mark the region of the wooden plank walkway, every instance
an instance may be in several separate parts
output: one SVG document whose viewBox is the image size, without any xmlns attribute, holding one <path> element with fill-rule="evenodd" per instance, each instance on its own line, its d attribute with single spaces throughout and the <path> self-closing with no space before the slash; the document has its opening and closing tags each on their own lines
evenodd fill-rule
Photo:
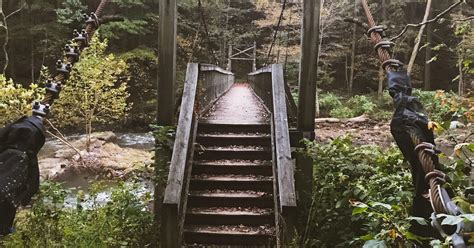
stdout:
<svg viewBox="0 0 474 248">
<path fill-rule="evenodd" d="M 199 122 L 197 138 L 188 196 L 188 201 L 184 227 L 184 239 L 187 247 L 274 247 L 276 243 L 274 184 L 272 164 L 270 115 L 262 104 L 254 94 L 247 84 L 238 83 L 233 86 L 209 111 Z"/>
</svg>

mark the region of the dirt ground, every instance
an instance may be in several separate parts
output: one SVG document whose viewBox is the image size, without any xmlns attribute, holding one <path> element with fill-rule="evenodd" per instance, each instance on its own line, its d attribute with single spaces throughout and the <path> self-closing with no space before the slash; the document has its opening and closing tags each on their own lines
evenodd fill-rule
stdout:
<svg viewBox="0 0 474 248">
<path fill-rule="evenodd" d="M 371 145 L 388 146 L 393 142 L 390 132 L 389 122 L 379 122 L 368 119 L 364 117 L 360 117 L 348 120 L 342 120 L 331 118 L 316 119 L 316 140 L 322 143 L 327 143 L 340 136 L 349 135 L 353 140 L 354 144 L 359 145 Z"/>
<path fill-rule="evenodd" d="M 394 143 L 390 130 L 389 121 L 384 122 L 380 122 L 368 119 L 364 117 L 358 117 L 353 120 L 340 120 L 331 118 L 317 119 L 316 122 L 316 140 L 323 143 L 327 143 L 339 136 L 348 135 L 352 137 L 354 144 L 359 145 L 375 145 L 387 147 Z M 474 125 L 471 124 L 466 127 L 446 131 L 440 136 L 435 137 L 438 148 L 445 152 L 451 151 L 457 143 L 474 142 L 474 135 L 465 140 L 468 135 L 474 132 Z"/>
</svg>

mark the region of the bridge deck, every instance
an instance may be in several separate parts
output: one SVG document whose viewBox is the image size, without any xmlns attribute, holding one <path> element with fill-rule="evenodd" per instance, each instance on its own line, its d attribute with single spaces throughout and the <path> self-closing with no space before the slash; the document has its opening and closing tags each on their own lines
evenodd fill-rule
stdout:
<svg viewBox="0 0 474 248">
<path fill-rule="evenodd" d="M 231 89 L 221 98 L 199 122 L 189 189 L 187 209 L 185 217 L 184 236 L 185 242 L 188 247 L 273 247 L 275 243 L 275 200 L 273 194 L 273 179 L 271 141 L 269 118 L 269 114 L 247 84 L 238 83 L 233 85 Z"/>
<path fill-rule="evenodd" d="M 234 124 L 259 123 L 267 123 L 269 120 L 269 115 L 263 105 L 253 93 L 248 84 L 242 83 L 235 83 L 232 87 L 224 96 L 219 99 L 216 103 L 204 117 L 203 119 L 212 122 Z"/>
</svg>

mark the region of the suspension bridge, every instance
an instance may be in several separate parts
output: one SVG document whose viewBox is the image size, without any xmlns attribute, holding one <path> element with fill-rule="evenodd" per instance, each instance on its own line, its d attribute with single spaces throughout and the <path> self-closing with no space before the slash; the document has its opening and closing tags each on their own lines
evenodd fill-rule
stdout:
<svg viewBox="0 0 474 248">
<path fill-rule="evenodd" d="M 242 49 L 230 46 L 226 70 L 215 65 L 192 63 L 188 64 L 167 183 L 163 198 L 161 237 L 163 247 L 197 246 L 262 247 L 280 247 L 291 240 L 297 212 L 297 188 L 295 182 L 295 162 L 292 156 L 292 149 L 302 137 L 314 139 L 316 63 L 319 35 L 319 1 L 305 1 L 303 28 L 299 107 L 298 109 L 284 80 L 283 65 L 271 64 L 257 70 L 256 44 Z M 176 51 L 176 1 L 162 1 L 160 6 L 159 47 L 158 125 L 173 126 L 175 117 L 173 113 Z M 311 195 L 311 161 L 300 155 L 297 163 L 302 175 L 298 190 L 306 191 L 299 195 Z M 235 82 L 235 75 L 231 72 L 233 60 L 245 60 L 252 63 L 253 72 L 249 72 L 247 83 Z M 275 33 L 275 38 L 282 18 L 280 17 Z M 202 14 L 204 28 L 206 23 Z"/>
<path fill-rule="evenodd" d="M 161 126 L 176 127 L 173 145 L 168 149 L 157 149 L 157 171 L 169 171 L 166 184 L 157 183 L 155 193 L 155 212 L 161 226 L 159 236 L 161 247 L 283 247 L 292 241 L 297 215 L 309 206 L 312 188 L 312 161 L 295 150 L 302 138 L 314 139 L 318 47 L 319 41 L 320 1 L 304 0 L 302 6 L 301 56 L 299 78 L 299 102 L 295 104 L 285 80 L 282 64 L 268 64 L 274 40 L 266 59 L 267 63 L 263 68 L 257 69 L 256 44 L 245 48 L 229 47 L 227 68 L 223 69 L 217 65 L 202 63 L 188 63 L 177 119 L 175 115 L 176 95 L 177 0 L 160 0 L 158 50 L 158 105 L 157 124 Z M 390 52 L 391 42 L 382 40 L 383 27 L 376 26 L 367 3 L 363 0 L 362 4 L 369 22 L 367 34 L 374 44 L 382 66 L 389 76 L 389 90 L 396 102 L 403 101 L 402 113 L 396 112 L 392 124 L 392 132 L 405 157 L 414 166 L 421 167 L 428 183 L 431 202 L 435 214 L 459 215 L 460 211 L 452 202 L 442 186 L 444 174 L 436 169 L 438 161 L 434 157 L 434 141 L 427 129 L 427 119 L 417 113 L 423 110 L 410 95 L 411 87 L 404 73 L 399 73 L 402 63 L 392 58 Z M 57 62 L 57 75 L 46 83 L 46 97 L 33 105 L 33 116 L 41 119 L 49 113 L 49 107 L 59 95 L 62 81 L 67 79 L 74 63 L 78 61 L 81 52 L 87 45 L 94 32 L 104 20 L 100 18 L 105 6 L 111 0 L 102 0 L 96 12 L 87 16 L 85 29 L 81 32 L 74 31 L 73 45 L 65 47 L 65 58 Z M 253 71 L 248 73 L 246 82 L 235 82 L 235 75 L 231 72 L 233 60 L 251 61 Z M 462 227 L 458 226 L 458 231 L 450 234 L 455 247 L 464 247 L 459 231 Z M 274 36 L 275 41 L 285 7 L 285 0 Z M 201 12 L 202 22 L 208 36 L 205 18 Z M 214 51 L 210 50 L 213 59 L 217 63 Z"/>
</svg>

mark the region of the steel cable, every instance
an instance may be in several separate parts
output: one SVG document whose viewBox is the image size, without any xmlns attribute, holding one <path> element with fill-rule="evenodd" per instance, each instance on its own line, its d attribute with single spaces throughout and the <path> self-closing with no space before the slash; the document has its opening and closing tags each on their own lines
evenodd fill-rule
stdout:
<svg viewBox="0 0 474 248">
<path fill-rule="evenodd" d="M 270 62 L 270 59 L 271 53 L 273 49 L 274 44 L 275 44 L 280 27 L 283 19 L 284 13 L 286 6 L 287 0 L 284 0 L 281 10 L 281 12 L 278 21 L 277 26 L 275 30 L 271 45 L 270 46 L 267 56 L 266 63 L 267 66 Z"/>
<path fill-rule="evenodd" d="M 74 40 L 78 47 L 78 56 L 87 45 L 87 44 L 92 38 L 96 29 L 98 28 L 99 24 L 98 18 L 102 15 L 106 6 L 111 0 L 102 0 L 99 4 L 95 12 L 91 16 L 95 15 L 97 22 L 86 22 L 85 30 L 86 38 L 85 40 Z M 59 96 L 53 92 L 47 91 L 41 103 L 45 105 L 53 105 L 54 100 Z M 65 74 L 58 72 L 53 78 L 55 84 L 63 85 L 65 79 L 66 80 Z M 70 56 L 66 56 L 62 61 L 67 63 L 67 64 L 71 65 L 71 69 L 72 71 L 72 66 L 79 58 L 80 57 L 75 58 Z"/>
</svg>

